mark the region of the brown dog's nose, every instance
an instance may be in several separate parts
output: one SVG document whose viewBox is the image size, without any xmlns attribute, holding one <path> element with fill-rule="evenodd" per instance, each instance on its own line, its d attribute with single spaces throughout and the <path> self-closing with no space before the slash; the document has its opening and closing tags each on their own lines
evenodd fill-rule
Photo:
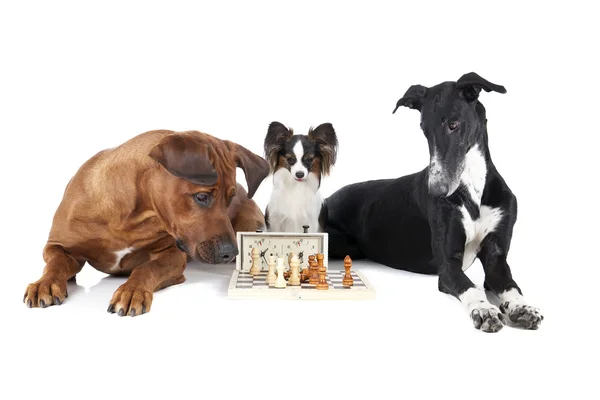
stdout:
<svg viewBox="0 0 600 400">
<path fill-rule="evenodd" d="M 220 244 L 219 249 L 219 258 L 226 262 L 231 260 L 238 255 L 238 250 L 236 244 L 231 242 L 226 241 L 222 241 Z"/>
</svg>

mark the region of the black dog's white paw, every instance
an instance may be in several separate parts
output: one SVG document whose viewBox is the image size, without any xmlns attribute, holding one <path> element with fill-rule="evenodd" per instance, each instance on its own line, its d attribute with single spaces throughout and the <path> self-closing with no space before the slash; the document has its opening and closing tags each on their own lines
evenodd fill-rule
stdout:
<svg viewBox="0 0 600 400">
<path fill-rule="evenodd" d="M 503 303 L 505 304 L 501 304 L 500 308 L 502 312 L 508 315 L 509 320 L 519 325 L 525 329 L 537 330 L 544 318 L 539 309 L 523 304 L 516 304 L 508 302 Z"/>
<path fill-rule="evenodd" d="M 504 316 L 497 308 L 492 306 L 488 308 L 475 308 L 471 313 L 471 317 L 473 321 L 475 328 L 481 330 L 485 332 L 497 332 L 504 327 Z"/>
</svg>

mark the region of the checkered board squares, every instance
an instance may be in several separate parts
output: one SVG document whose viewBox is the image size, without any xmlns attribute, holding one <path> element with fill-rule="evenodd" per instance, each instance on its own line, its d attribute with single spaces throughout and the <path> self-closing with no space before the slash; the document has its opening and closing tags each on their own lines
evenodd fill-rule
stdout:
<svg viewBox="0 0 600 400">
<path fill-rule="evenodd" d="M 268 287 L 266 280 L 267 272 L 260 272 L 259 274 L 252 276 L 246 271 L 240 271 L 236 284 L 236 289 L 251 289 L 254 287 Z M 326 281 L 331 289 L 335 289 L 348 290 L 352 288 L 343 286 L 342 282 L 345 272 L 343 271 L 329 271 L 326 277 Z M 351 271 L 351 275 L 354 280 L 353 287 L 365 287 L 365 283 L 361 279 L 355 271 Z M 316 289 L 315 285 L 305 282 L 300 284 L 303 289 Z"/>
<path fill-rule="evenodd" d="M 255 298 L 270 299 L 315 299 L 319 300 L 328 299 L 371 299 L 375 298 L 375 290 L 359 271 L 350 271 L 354 281 L 353 286 L 347 287 L 343 286 L 342 281 L 346 271 L 337 271 L 331 270 L 327 271 L 326 280 L 329 286 L 329 290 L 317 290 L 315 285 L 312 285 L 307 282 L 303 283 L 299 286 L 288 286 L 285 288 L 279 288 L 269 287 L 266 282 L 267 271 L 263 271 L 253 276 L 247 271 L 235 270 L 231 279 L 228 292 L 229 298 L 238 299 L 251 299 Z"/>
</svg>

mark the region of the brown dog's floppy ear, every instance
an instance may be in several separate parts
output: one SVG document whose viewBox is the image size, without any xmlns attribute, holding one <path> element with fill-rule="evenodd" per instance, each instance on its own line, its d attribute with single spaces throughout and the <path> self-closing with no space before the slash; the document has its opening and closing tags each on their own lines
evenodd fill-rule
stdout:
<svg viewBox="0 0 600 400">
<path fill-rule="evenodd" d="M 214 185 L 217 181 L 218 175 L 211 162 L 209 154 L 209 146 L 190 135 L 184 134 L 173 134 L 166 137 L 157 145 L 152 149 L 149 155 L 158 162 L 170 173 L 175 176 L 186 180 L 198 185 L 207 186 Z"/>
<path fill-rule="evenodd" d="M 487 92 L 494 91 L 500 93 L 506 93 L 506 90 L 503 86 L 492 83 L 481 77 L 477 73 L 471 72 L 462 76 L 457 82 L 457 90 L 461 90 L 464 96 L 467 101 L 472 101 L 478 98 L 479 94 L 482 88 Z"/>
<path fill-rule="evenodd" d="M 234 157 L 238 167 L 242 169 L 244 172 L 248 188 L 248 198 L 252 198 L 261 183 L 269 174 L 269 165 L 266 160 L 240 145 L 229 141 L 229 145 L 234 149 Z"/>
<path fill-rule="evenodd" d="M 395 113 L 400 106 L 402 106 L 421 111 L 422 106 L 424 98 L 427 92 L 427 88 L 421 85 L 412 85 L 407 91 L 401 99 L 399 99 L 393 113 Z"/>
<path fill-rule="evenodd" d="M 332 166 L 335 164 L 337 156 L 338 146 L 338 140 L 334 129 L 331 123 L 324 123 L 313 129 L 311 128 L 308 133 L 308 138 L 318 144 L 320 152 L 322 156 L 322 162 L 321 166 L 324 175 L 328 175 Z"/>
</svg>

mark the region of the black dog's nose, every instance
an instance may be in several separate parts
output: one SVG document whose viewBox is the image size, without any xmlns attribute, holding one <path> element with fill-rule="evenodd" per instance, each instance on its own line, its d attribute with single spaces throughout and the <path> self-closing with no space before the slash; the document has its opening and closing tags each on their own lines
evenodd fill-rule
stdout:
<svg viewBox="0 0 600 400">
<path fill-rule="evenodd" d="M 296 172 L 295 176 L 299 179 L 301 179 L 305 176 L 304 172 L 300 171 Z"/>
<path fill-rule="evenodd" d="M 221 243 L 219 247 L 219 258 L 226 262 L 231 260 L 238 255 L 238 251 L 237 247 L 234 243 L 228 242 L 221 242 Z"/>
</svg>

